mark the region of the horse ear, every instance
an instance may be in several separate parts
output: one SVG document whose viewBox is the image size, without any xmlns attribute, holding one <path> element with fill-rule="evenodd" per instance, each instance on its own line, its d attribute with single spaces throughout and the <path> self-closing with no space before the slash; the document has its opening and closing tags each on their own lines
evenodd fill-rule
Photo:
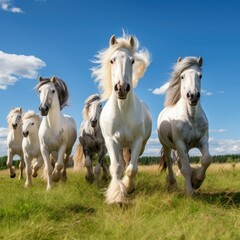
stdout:
<svg viewBox="0 0 240 240">
<path fill-rule="evenodd" d="M 203 63 L 203 58 L 201 57 L 198 58 L 198 63 L 199 67 L 201 67 Z"/>
<path fill-rule="evenodd" d="M 51 81 L 54 85 L 56 82 L 56 77 L 54 75 L 51 79 Z"/>
<path fill-rule="evenodd" d="M 41 76 L 39 76 L 38 80 L 39 82 L 43 81 L 43 77 Z"/>
<path fill-rule="evenodd" d="M 22 108 L 20 106 L 19 111 L 22 115 Z"/>
<path fill-rule="evenodd" d="M 134 47 L 135 43 L 134 37 L 132 36 L 131 35 L 130 40 L 129 42 L 132 47 Z"/>
<path fill-rule="evenodd" d="M 180 56 L 177 60 L 178 63 L 182 61 L 181 57 Z"/>
<path fill-rule="evenodd" d="M 118 43 L 115 36 L 116 35 L 112 35 L 110 39 L 109 44 L 110 46 L 114 45 Z"/>
</svg>

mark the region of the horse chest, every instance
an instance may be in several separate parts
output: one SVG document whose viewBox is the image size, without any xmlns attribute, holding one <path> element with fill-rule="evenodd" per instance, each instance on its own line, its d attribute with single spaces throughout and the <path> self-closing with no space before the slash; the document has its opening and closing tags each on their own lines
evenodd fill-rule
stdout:
<svg viewBox="0 0 240 240">
<path fill-rule="evenodd" d="M 177 128 L 179 132 L 180 132 L 183 139 L 183 140 L 188 147 L 190 149 L 196 147 L 197 147 L 198 144 L 200 140 L 203 136 L 205 132 L 205 124 L 204 124 L 200 121 L 190 121 L 186 122 L 182 122 L 178 123 L 178 127 Z"/>
<path fill-rule="evenodd" d="M 66 139 L 66 133 L 63 128 L 60 130 L 53 131 L 51 130 L 46 131 L 44 135 L 43 136 L 43 140 L 45 144 L 50 150 L 54 150 L 58 149 L 58 147 L 64 143 L 64 139 Z"/>
</svg>

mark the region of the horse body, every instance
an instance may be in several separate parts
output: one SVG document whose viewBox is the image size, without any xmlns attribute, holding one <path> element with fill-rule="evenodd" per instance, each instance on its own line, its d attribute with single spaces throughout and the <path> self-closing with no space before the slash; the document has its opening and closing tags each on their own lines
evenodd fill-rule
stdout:
<svg viewBox="0 0 240 240">
<path fill-rule="evenodd" d="M 8 126 L 9 130 L 7 138 L 7 145 L 8 153 L 7 166 L 9 167 L 10 171 L 10 177 L 13 178 L 16 176 L 15 169 L 12 163 L 14 155 L 16 155 L 20 156 L 20 165 L 19 163 L 20 172 L 19 179 L 23 178 L 24 161 L 22 147 L 22 142 L 23 138 L 22 131 L 22 117 L 23 113 L 22 108 L 15 108 L 10 111 L 10 112 L 7 117 Z"/>
<path fill-rule="evenodd" d="M 201 84 L 200 85 L 202 59 L 192 58 L 189 57 L 184 59 L 176 65 L 175 70 L 168 94 L 166 97 L 165 107 L 158 117 L 158 136 L 163 148 L 162 147 L 163 152 L 162 159 L 168 167 L 168 178 L 167 180 L 170 188 L 176 187 L 176 181 L 172 170 L 171 149 L 176 150 L 177 151 L 180 163 L 180 169 L 185 178 L 186 191 L 188 195 L 192 195 L 194 189 L 196 189 L 200 187 L 205 177 L 206 170 L 211 163 L 211 159 L 208 148 L 208 121 L 199 101 L 200 98 Z M 202 154 L 201 167 L 193 170 L 190 166 L 188 152 L 191 149 L 197 147 Z M 176 99 L 176 94 L 179 94 Z M 168 99 L 171 98 L 172 102 Z M 174 93 L 170 91 L 175 91 Z"/>
<path fill-rule="evenodd" d="M 101 171 L 101 166 L 103 171 L 103 178 L 107 180 L 109 175 L 107 166 L 104 158 L 107 152 L 104 139 L 102 133 L 99 122 L 100 115 L 102 110 L 102 105 L 99 94 L 95 94 L 88 97 L 85 102 L 85 106 L 83 112 L 83 117 L 84 119 L 81 125 L 79 133 L 79 145 L 77 146 L 77 150 L 74 158 L 75 162 L 76 169 L 81 166 L 85 160 L 85 166 L 87 167 L 87 171 L 86 180 L 90 182 L 94 181 L 98 182 Z M 94 155 L 97 155 L 97 164 L 93 170 L 93 161 Z"/>
<path fill-rule="evenodd" d="M 39 115 L 35 114 L 33 111 L 29 111 L 24 114 L 23 120 L 22 133 L 24 137 L 22 143 L 22 147 L 24 155 L 24 159 L 26 167 L 26 178 L 25 187 L 27 187 L 32 184 L 31 173 L 33 177 L 37 177 L 37 172 L 42 165 L 43 165 L 43 160 L 40 148 L 40 144 L 38 134 L 39 128 L 41 123 L 41 119 Z M 33 159 L 37 159 L 33 166 L 31 166 L 31 163 Z M 33 169 L 33 174 L 32 172 Z"/>
<path fill-rule="evenodd" d="M 55 77 L 51 79 L 45 78 L 39 78 L 39 83 L 37 87 L 40 93 L 40 109 L 43 119 L 39 131 L 40 146 L 45 165 L 48 175 L 48 180 L 47 189 L 50 189 L 52 186 L 52 181 L 59 181 L 60 178 L 65 181 L 67 177 L 66 172 L 67 163 L 72 150 L 73 145 L 76 139 L 76 125 L 74 120 L 69 116 L 61 114 L 61 109 L 65 106 L 68 96 L 67 87 L 63 81 Z M 55 154 L 53 153 L 57 152 L 57 161 L 53 170 L 50 158 L 50 154 Z M 67 95 L 65 99 L 60 99 L 62 97 L 64 98 L 64 94 Z"/>
<path fill-rule="evenodd" d="M 142 153 L 146 143 L 151 133 L 152 122 L 149 110 L 144 103 L 141 102 L 133 92 L 133 88 L 137 85 L 139 79 L 143 76 L 146 69 L 149 64 L 149 54 L 146 50 L 137 52 L 138 48 L 138 42 L 136 38 L 124 35 L 123 38 L 117 39 L 112 35 L 109 48 L 99 53 L 97 62 L 101 65 L 97 68 L 93 69 L 93 74 L 99 82 L 103 98 L 107 98 L 108 100 L 102 111 L 100 118 L 100 124 L 110 158 L 111 163 L 110 168 L 110 172 L 112 178 L 106 194 L 106 199 L 107 203 L 123 203 L 127 202 L 126 195 L 134 190 L 134 178 L 138 170 L 137 163 L 139 157 Z M 122 180 L 121 179 L 125 166 L 125 159 L 128 163 L 125 174 Z"/>
</svg>

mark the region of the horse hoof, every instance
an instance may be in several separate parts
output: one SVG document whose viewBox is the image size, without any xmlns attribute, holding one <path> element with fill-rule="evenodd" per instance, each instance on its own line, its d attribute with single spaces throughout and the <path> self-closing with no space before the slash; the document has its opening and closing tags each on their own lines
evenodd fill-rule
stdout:
<svg viewBox="0 0 240 240">
<path fill-rule="evenodd" d="M 93 177 L 95 176 L 90 176 L 86 175 L 85 178 L 88 183 L 93 184 L 95 178 Z"/>
<path fill-rule="evenodd" d="M 60 180 L 61 176 L 61 174 L 59 172 L 53 171 L 52 175 L 52 179 L 54 182 L 58 182 Z"/>
<path fill-rule="evenodd" d="M 203 181 L 196 181 L 194 184 L 192 181 L 192 188 L 195 190 L 199 188 L 201 187 L 199 186 L 201 186 Z"/>
<path fill-rule="evenodd" d="M 32 177 L 36 178 L 38 175 L 38 173 L 34 173 L 33 172 Z"/>
<path fill-rule="evenodd" d="M 16 177 L 16 173 L 10 175 L 11 178 L 15 178 Z"/>
</svg>

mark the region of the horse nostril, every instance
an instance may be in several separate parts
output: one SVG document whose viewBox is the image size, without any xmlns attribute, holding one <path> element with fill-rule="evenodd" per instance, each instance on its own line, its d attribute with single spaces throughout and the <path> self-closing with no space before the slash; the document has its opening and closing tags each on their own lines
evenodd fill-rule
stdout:
<svg viewBox="0 0 240 240">
<path fill-rule="evenodd" d="M 200 92 L 197 92 L 197 95 L 196 95 L 198 99 L 199 99 L 201 95 Z"/>
<path fill-rule="evenodd" d="M 17 122 L 16 124 L 12 124 L 12 126 L 15 130 L 17 127 Z"/>
<path fill-rule="evenodd" d="M 91 125 L 92 127 L 96 126 L 97 122 L 97 120 L 93 120 L 92 122 L 91 120 Z"/>
<path fill-rule="evenodd" d="M 118 89 L 118 85 L 117 83 L 114 87 L 114 89 L 117 93 Z"/>
<path fill-rule="evenodd" d="M 129 92 L 130 90 L 130 84 L 127 84 L 126 91 Z"/>
<path fill-rule="evenodd" d="M 187 93 L 187 98 L 190 98 L 191 96 L 190 92 Z"/>
</svg>

